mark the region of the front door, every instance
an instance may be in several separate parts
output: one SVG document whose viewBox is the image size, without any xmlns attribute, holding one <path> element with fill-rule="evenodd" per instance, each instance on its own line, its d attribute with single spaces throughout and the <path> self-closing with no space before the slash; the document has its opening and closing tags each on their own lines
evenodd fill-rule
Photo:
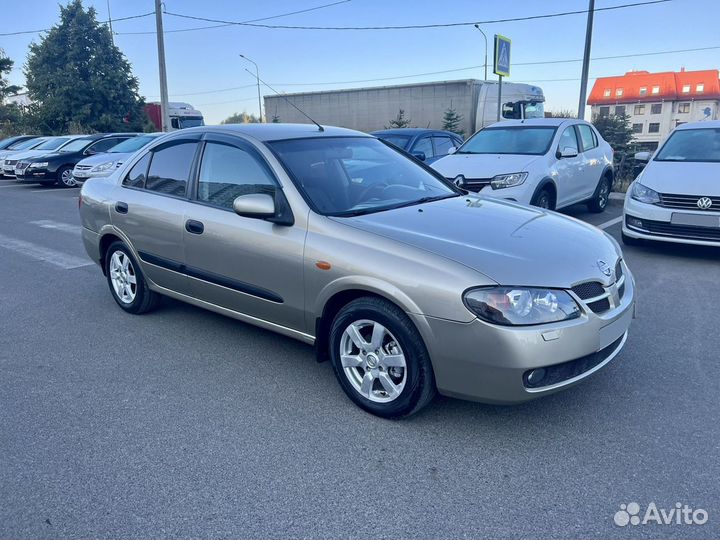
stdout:
<svg viewBox="0 0 720 540">
<path fill-rule="evenodd" d="M 188 276 L 193 297 L 263 320 L 304 332 L 303 253 L 306 232 L 304 227 L 279 225 L 260 219 L 239 216 L 233 210 L 233 200 L 254 185 L 280 187 L 269 166 L 253 146 L 237 137 L 212 134 L 206 136 L 195 189 L 194 200 L 185 216 L 184 242 Z"/>
<path fill-rule="evenodd" d="M 582 168 L 583 158 L 580 152 L 581 148 L 578 143 L 575 127 L 572 125 L 564 129 L 559 138 L 557 146 L 558 154 L 566 149 L 572 149 L 578 154 L 573 157 L 569 157 L 557 158 L 556 166 L 557 170 L 557 198 L 556 207 L 560 208 L 579 200 L 583 182 L 580 172 Z"/>
</svg>

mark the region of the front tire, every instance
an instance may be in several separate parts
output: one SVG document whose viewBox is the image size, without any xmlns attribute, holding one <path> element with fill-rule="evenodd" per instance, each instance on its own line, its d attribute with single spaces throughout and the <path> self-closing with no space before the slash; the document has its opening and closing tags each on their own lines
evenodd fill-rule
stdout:
<svg viewBox="0 0 720 540">
<path fill-rule="evenodd" d="M 333 321 L 330 333 L 330 357 L 337 379 L 348 397 L 360 407 L 373 414 L 385 418 L 402 418 L 415 413 L 428 404 L 435 395 L 435 381 L 428 352 L 418 331 L 404 312 L 392 303 L 376 297 L 365 297 L 354 300 L 341 309 Z"/>
<path fill-rule="evenodd" d="M 65 166 L 60 168 L 57 172 L 57 184 L 61 187 L 70 188 L 78 186 L 74 179 L 72 175 L 72 167 Z"/>
<path fill-rule="evenodd" d="M 612 181 L 610 177 L 604 176 L 600 181 L 592 198 L 587 205 L 589 211 L 593 213 L 602 213 L 607 206 L 612 186 Z"/>
<path fill-rule="evenodd" d="M 117 304 L 126 312 L 134 314 L 141 314 L 156 308 L 160 298 L 158 294 L 150 290 L 139 266 L 127 245 L 120 241 L 116 241 L 108 248 L 105 260 L 105 271 L 109 287 L 112 295 Z"/>
<path fill-rule="evenodd" d="M 553 195 L 550 189 L 546 187 L 539 191 L 533 198 L 530 205 L 537 207 L 549 210 L 554 210 L 555 207 Z"/>
</svg>

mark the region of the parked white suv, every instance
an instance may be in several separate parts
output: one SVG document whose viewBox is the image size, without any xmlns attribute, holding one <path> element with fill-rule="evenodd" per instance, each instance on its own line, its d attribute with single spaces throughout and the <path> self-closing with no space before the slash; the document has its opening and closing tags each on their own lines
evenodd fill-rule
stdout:
<svg viewBox="0 0 720 540">
<path fill-rule="evenodd" d="M 675 129 L 630 187 L 625 200 L 622 237 L 625 244 L 636 244 L 645 239 L 703 245 L 720 246 L 720 121 L 703 121 L 681 125 Z M 651 154 L 645 152 L 636 154 L 636 160 L 648 161 Z"/>
<path fill-rule="evenodd" d="M 493 124 L 477 132 L 456 151 L 432 164 L 439 173 L 465 189 L 487 195 L 551 209 L 557 209 L 585 201 L 592 212 L 602 212 L 606 207 L 613 180 L 613 150 L 591 124 L 582 120 L 542 118 L 537 119 L 505 121 Z"/>
</svg>

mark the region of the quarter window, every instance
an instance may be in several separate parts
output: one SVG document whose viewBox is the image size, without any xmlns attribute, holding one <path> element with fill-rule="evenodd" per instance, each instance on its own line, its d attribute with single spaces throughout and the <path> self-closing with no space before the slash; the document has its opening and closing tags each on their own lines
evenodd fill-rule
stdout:
<svg viewBox="0 0 720 540">
<path fill-rule="evenodd" d="M 197 142 L 182 142 L 153 152 L 145 187 L 149 190 L 176 196 L 184 196 L 187 184 L 190 177 L 191 168 L 197 146 Z"/>
<path fill-rule="evenodd" d="M 579 131 L 581 140 L 582 141 L 583 151 L 586 151 L 591 149 L 597 147 L 598 143 L 594 133 L 591 127 L 582 123 L 577 126 Z"/>
<path fill-rule="evenodd" d="M 257 186 L 274 186 L 275 182 L 267 167 L 248 151 L 241 148 L 222 143 L 208 142 L 204 150 L 199 176 L 197 200 L 228 209 L 232 209 L 234 199 L 241 195 L 257 191 Z"/>
<path fill-rule="evenodd" d="M 561 152 L 567 148 L 572 149 L 579 153 L 579 148 L 575 131 L 574 126 L 570 126 L 564 130 L 560 138 L 558 146 Z"/>
<path fill-rule="evenodd" d="M 140 188 L 144 188 L 146 179 L 148 166 L 150 162 L 151 153 L 148 153 L 140 159 L 131 169 L 123 181 L 123 185 L 130 187 Z"/>
</svg>

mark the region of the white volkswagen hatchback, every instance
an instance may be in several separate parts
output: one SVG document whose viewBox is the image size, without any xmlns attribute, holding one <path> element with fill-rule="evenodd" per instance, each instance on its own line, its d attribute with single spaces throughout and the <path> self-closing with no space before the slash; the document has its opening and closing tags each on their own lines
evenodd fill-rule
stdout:
<svg viewBox="0 0 720 540">
<path fill-rule="evenodd" d="M 625 200 L 622 237 L 625 244 L 636 244 L 646 239 L 689 244 L 720 246 L 720 121 L 704 121 L 681 125 L 675 129 L 631 185 Z M 650 153 L 637 153 L 636 160 L 647 161 L 650 157 Z"/>
<path fill-rule="evenodd" d="M 507 121 L 493 124 L 477 132 L 453 153 L 435 162 L 431 165 L 445 177 L 467 190 L 549 209 L 558 209 L 578 203 L 587 203 L 591 211 L 602 212 L 607 204 L 613 181 L 613 150 L 590 123 L 576 119 L 563 119 L 544 118 Z"/>
</svg>

